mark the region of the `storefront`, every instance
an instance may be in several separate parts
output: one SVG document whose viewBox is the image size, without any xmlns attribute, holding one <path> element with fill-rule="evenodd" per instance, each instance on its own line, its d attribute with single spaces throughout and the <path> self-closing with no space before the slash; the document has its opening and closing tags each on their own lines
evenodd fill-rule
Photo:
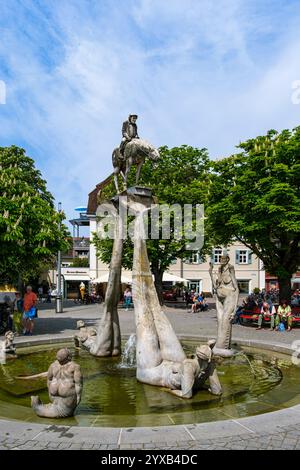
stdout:
<svg viewBox="0 0 300 470">
<path fill-rule="evenodd" d="M 64 287 L 65 298 L 70 299 L 80 299 L 80 286 L 82 282 L 85 286 L 85 291 L 89 293 L 90 285 L 90 278 L 89 274 L 86 269 L 72 268 L 64 268 L 62 273 L 63 277 Z"/>
</svg>

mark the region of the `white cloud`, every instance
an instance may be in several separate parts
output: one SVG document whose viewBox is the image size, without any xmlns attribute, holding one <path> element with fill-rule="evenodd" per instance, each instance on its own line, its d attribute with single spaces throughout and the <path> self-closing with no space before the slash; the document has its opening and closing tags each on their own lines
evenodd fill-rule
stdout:
<svg viewBox="0 0 300 470">
<path fill-rule="evenodd" d="M 208 148 L 213 157 L 229 154 L 240 140 L 264 132 L 271 127 L 282 128 L 295 126 L 300 115 L 300 108 L 291 104 L 291 83 L 300 78 L 300 66 L 297 61 L 299 9 L 293 13 L 289 28 L 278 29 L 278 11 L 274 19 L 274 27 L 270 26 L 270 16 L 259 15 L 249 7 L 249 2 L 240 1 L 152 0 L 117 2 L 110 0 L 101 2 L 81 0 L 52 2 L 46 6 L 44 2 L 22 1 L 22 10 L 13 2 L 15 8 L 6 11 L 4 19 L 8 27 L 1 30 L 4 40 L 0 44 L 0 54 L 5 64 L 0 70 L 0 79 L 5 79 L 8 87 L 8 105 L 0 107 L 0 139 L 7 144 L 20 142 L 29 148 L 49 183 L 49 188 L 62 203 L 71 217 L 73 207 L 86 202 L 88 192 L 111 172 L 111 152 L 119 142 L 122 121 L 131 112 L 138 112 L 140 134 L 157 145 L 179 145 L 184 143 Z"/>
</svg>

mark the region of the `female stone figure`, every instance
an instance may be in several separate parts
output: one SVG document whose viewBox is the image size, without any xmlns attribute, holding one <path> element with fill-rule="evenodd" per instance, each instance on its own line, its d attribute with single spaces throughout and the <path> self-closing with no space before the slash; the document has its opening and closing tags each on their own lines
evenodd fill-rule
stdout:
<svg viewBox="0 0 300 470">
<path fill-rule="evenodd" d="M 57 352 L 57 360 L 50 365 L 47 376 L 47 383 L 49 395 L 51 403 L 44 405 L 38 396 L 31 396 L 31 403 L 32 407 L 38 416 L 50 418 L 60 418 L 72 416 L 81 399 L 82 383 L 82 377 L 80 367 L 79 365 L 72 361 L 71 354 L 67 348 L 63 348 Z"/>
<path fill-rule="evenodd" d="M 161 309 L 151 273 L 150 268 L 144 232 L 143 214 L 151 204 L 151 197 L 134 197 L 130 198 L 130 206 L 136 213 L 134 243 L 133 276 L 133 297 L 135 309 L 135 313 L 137 344 L 136 348 L 137 378 L 140 382 L 167 388 L 177 396 L 184 398 L 191 398 L 194 389 L 202 385 L 207 378 L 209 378 L 211 392 L 219 395 L 222 391 L 212 360 L 212 344 L 197 348 L 195 359 L 187 359 L 180 343 L 167 317 Z"/>
<path fill-rule="evenodd" d="M 230 258 L 227 254 L 223 254 L 221 257 L 217 275 L 216 277 L 213 273 L 213 267 L 210 263 L 210 277 L 211 275 L 213 289 L 215 293 L 218 328 L 216 345 L 214 349 L 214 353 L 224 357 L 229 356 L 235 353 L 231 348 L 232 318 L 233 320 L 237 305 L 239 293 L 238 287 L 235 275 L 235 271 L 233 266 L 229 264 Z"/>
</svg>

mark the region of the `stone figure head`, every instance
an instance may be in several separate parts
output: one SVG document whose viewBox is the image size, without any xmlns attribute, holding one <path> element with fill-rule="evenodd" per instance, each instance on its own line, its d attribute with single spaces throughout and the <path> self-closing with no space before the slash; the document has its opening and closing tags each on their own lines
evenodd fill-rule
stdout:
<svg viewBox="0 0 300 470">
<path fill-rule="evenodd" d="M 57 353 L 56 357 L 58 361 L 61 365 L 63 365 L 71 361 L 72 360 L 72 356 L 70 350 L 67 348 L 61 348 Z"/>
<path fill-rule="evenodd" d="M 230 260 L 230 258 L 228 254 L 222 254 L 222 256 L 220 258 L 220 262 L 221 266 L 224 266 L 228 264 Z"/>
<path fill-rule="evenodd" d="M 82 320 L 78 320 L 76 324 L 77 329 L 79 329 L 85 327 L 85 322 Z"/>
<path fill-rule="evenodd" d="M 155 148 L 150 152 L 149 157 L 152 161 L 156 162 L 158 161 L 160 157 L 160 153 L 159 153 L 158 149 Z"/>
<path fill-rule="evenodd" d="M 202 345 L 196 348 L 196 357 L 201 364 L 205 363 L 209 364 L 212 361 L 213 357 L 213 348 L 216 344 L 216 340 L 209 340 L 206 345 Z"/>
<path fill-rule="evenodd" d="M 135 114 L 130 114 L 128 118 L 129 122 L 133 123 L 137 123 L 136 122 L 138 118 L 139 117 Z"/>
<path fill-rule="evenodd" d="M 10 343 L 12 343 L 14 339 L 15 334 L 11 331 L 7 331 L 5 334 L 5 340 Z"/>
</svg>

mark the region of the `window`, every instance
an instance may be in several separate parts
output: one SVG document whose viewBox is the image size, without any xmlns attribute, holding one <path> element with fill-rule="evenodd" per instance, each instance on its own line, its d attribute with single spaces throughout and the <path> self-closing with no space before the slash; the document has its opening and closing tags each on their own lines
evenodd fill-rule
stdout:
<svg viewBox="0 0 300 470">
<path fill-rule="evenodd" d="M 236 253 L 235 260 L 236 264 L 251 264 L 252 262 L 252 253 L 250 250 L 244 249 L 242 250 L 236 250 L 235 255 Z"/>
<path fill-rule="evenodd" d="M 240 250 L 239 253 L 239 264 L 248 264 L 248 251 L 246 250 Z"/>
<path fill-rule="evenodd" d="M 196 293 L 200 293 L 202 290 L 202 280 L 188 280 L 188 288 L 189 290 L 193 290 Z"/>
<path fill-rule="evenodd" d="M 203 262 L 202 258 L 199 252 L 197 251 L 193 251 L 192 253 L 191 251 L 190 257 L 188 259 L 188 263 L 193 264 L 199 264 Z"/>
<path fill-rule="evenodd" d="M 220 264 L 221 260 L 222 253 L 222 249 L 221 248 L 217 248 L 213 250 L 213 263 L 216 264 Z"/>
<path fill-rule="evenodd" d="M 249 294 L 250 292 L 250 281 L 248 280 L 237 280 L 237 282 L 240 294 Z"/>
</svg>

